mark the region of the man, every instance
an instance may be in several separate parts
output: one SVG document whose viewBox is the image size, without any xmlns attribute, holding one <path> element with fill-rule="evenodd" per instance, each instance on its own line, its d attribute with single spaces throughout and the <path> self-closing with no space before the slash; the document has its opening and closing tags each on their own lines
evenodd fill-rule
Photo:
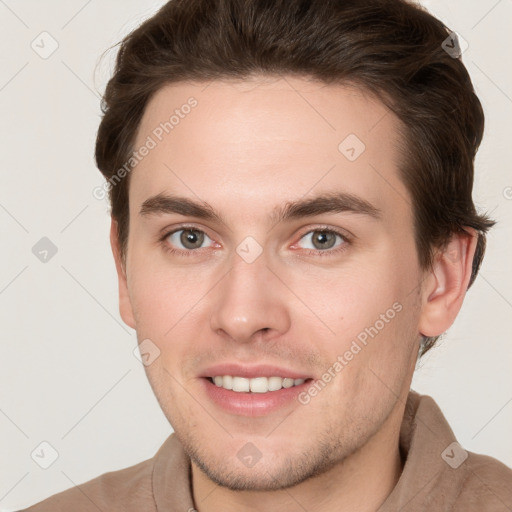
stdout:
<svg viewBox="0 0 512 512">
<path fill-rule="evenodd" d="M 452 33 L 423 9 L 401 0 L 283 0 L 173 0 L 124 40 L 104 98 L 104 115 L 98 132 L 96 158 L 112 202 L 111 240 L 119 279 L 120 312 L 124 321 L 136 330 L 149 382 L 174 432 L 153 458 L 127 469 L 107 474 L 54 496 L 26 510 L 213 511 L 247 510 L 282 511 L 512 510 L 512 470 L 491 457 L 469 453 L 460 446 L 434 400 L 409 390 L 416 362 L 452 324 L 479 269 L 485 249 L 485 234 L 494 222 L 476 211 L 472 200 L 473 160 L 482 137 L 484 116 Z"/>
</svg>

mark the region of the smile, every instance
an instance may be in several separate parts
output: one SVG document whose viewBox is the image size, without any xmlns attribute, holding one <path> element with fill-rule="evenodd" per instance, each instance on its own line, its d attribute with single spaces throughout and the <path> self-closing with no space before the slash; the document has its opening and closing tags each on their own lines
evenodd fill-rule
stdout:
<svg viewBox="0 0 512 512">
<path fill-rule="evenodd" d="M 286 389 L 296 386 L 302 385 L 306 379 L 299 379 L 285 378 L 277 376 L 267 377 L 260 377 L 248 378 L 237 376 L 224 375 L 211 377 L 208 379 L 218 387 L 240 393 L 264 393 L 278 391 L 284 388 Z"/>
</svg>

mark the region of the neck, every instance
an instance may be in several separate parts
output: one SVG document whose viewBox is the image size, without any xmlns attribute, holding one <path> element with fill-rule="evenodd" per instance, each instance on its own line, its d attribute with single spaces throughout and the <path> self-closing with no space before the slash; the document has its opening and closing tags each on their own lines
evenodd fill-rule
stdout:
<svg viewBox="0 0 512 512">
<path fill-rule="evenodd" d="M 399 447 L 399 433 L 405 405 L 400 400 L 382 428 L 364 445 L 351 455 L 323 474 L 295 486 L 282 490 L 265 492 L 243 491 L 233 491 L 215 484 L 192 462 L 192 484 L 195 507 L 198 512 L 225 512 L 256 511 L 275 512 L 285 510 L 292 512 L 346 512 L 356 510 L 360 512 L 375 512 L 387 498 L 397 483 L 403 468 Z"/>
</svg>

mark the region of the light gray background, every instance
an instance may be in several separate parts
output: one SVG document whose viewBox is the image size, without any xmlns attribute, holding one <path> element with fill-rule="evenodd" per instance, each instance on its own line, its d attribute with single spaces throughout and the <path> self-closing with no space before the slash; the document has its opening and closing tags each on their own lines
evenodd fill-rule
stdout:
<svg viewBox="0 0 512 512">
<path fill-rule="evenodd" d="M 98 66 L 100 55 L 165 3 L 161 1 L 122 0 L 90 1 L 0 0 L 0 46 L 3 52 L 0 70 L 0 173 L 0 225 L 2 234 L 0 276 L 0 307 L 2 339 L 0 362 L 0 510 L 21 508 L 108 471 L 120 469 L 152 457 L 171 430 L 152 393 L 140 362 L 132 355 L 136 344 L 135 333 L 123 324 L 118 313 L 116 276 L 108 240 L 109 219 L 107 202 L 94 199 L 91 191 L 103 181 L 93 162 L 93 146 L 100 117 L 99 98 L 108 77 L 115 53 L 111 50 Z M 422 3 L 469 43 L 463 56 L 487 115 L 486 135 L 477 159 L 475 202 L 500 222 L 489 237 L 488 250 L 480 276 L 468 294 L 462 312 L 440 346 L 423 359 L 413 381 L 413 389 L 435 397 L 461 443 L 468 450 L 489 454 L 512 466 L 512 371 L 512 350 L 510 324 L 512 309 L 512 273 L 510 263 L 512 224 L 512 175 L 510 171 L 510 124 L 512 117 L 512 75 L 509 55 L 512 0 L 429 0 Z M 57 450 L 59 457 L 46 471 L 37 466 L 30 454 L 45 440 Z M 41 58 L 30 45 L 45 30 L 60 44 L 48 59 Z M 57 254 L 44 264 L 31 251 L 40 238 L 47 237 L 59 248 Z"/>
</svg>

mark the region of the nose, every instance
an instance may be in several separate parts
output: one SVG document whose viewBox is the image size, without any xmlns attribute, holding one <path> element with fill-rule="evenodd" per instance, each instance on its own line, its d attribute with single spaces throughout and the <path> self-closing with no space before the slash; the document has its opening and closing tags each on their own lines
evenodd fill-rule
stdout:
<svg viewBox="0 0 512 512">
<path fill-rule="evenodd" d="M 284 333 L 290 328 L 290 316 L 282 283 L 277 279 L 275 275 L 267 266 L 265 258 L 262 256 L 252 263 L 248 263 L 236 255 L 232 267 L 216 288 L 212 298 L 212 313 L 210 321 L 211 328 L 216 334 L 240 343 L 247 343 L 257 338 L 271 339 Z"/>
</svg>

